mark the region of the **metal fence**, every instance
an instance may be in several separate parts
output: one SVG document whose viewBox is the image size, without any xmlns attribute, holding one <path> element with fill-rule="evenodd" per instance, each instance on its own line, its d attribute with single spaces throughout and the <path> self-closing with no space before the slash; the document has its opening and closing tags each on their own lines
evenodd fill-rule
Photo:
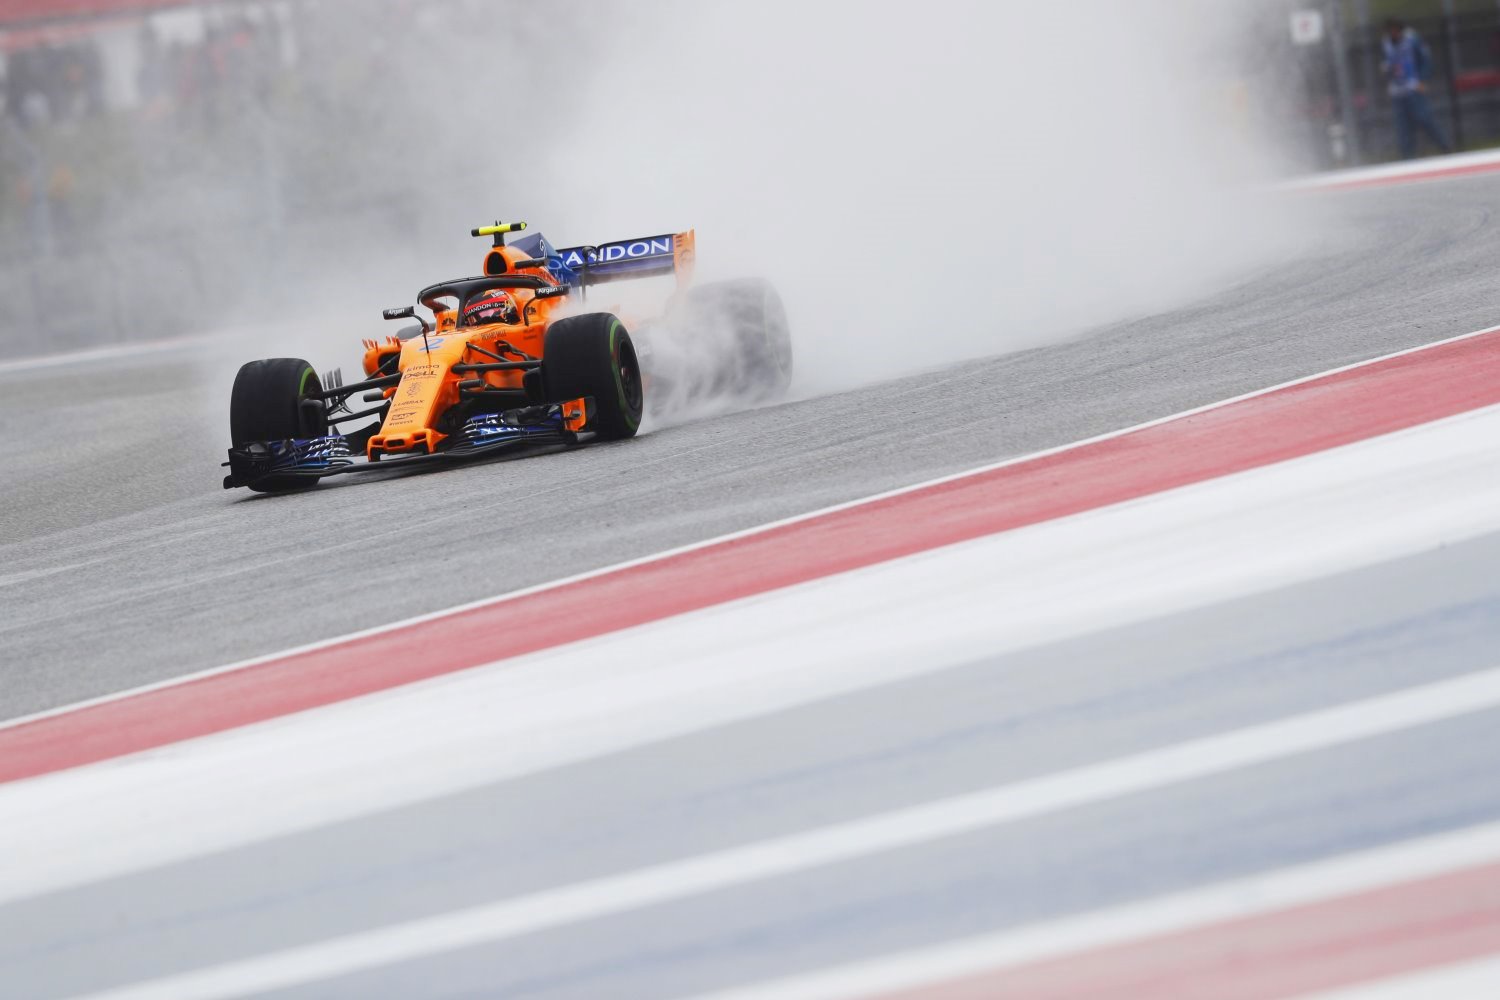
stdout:
<svg viewBox="0 0 1500 1000">
<path fill-rule="evenodd" d="M 1291 48 L 1291 75 L 1296 84 L 1282 95 L 1285 130 L 1292 134 L 1313 166 L 1331 167 L 1385 161 L 1399 157 L 1393 111 L 1382 69 L 1382 20 L 1371 16 L 1368 3 L 1352 4 L 1352 18 L 1341 3 L 1297 3 L 1322 14 L 1328 27 L 1320 44 Z M 1424 41 L 1432 57 L 1426 92 L 1436 119 L 1457 150 L 1500 145 L 1500 3 L 1486 9 L 1405 19 Z M 1283 20 L 1280 47 L 1288 49 Z M 1429 143 L 1421 151 L 1435 152 Z"/>
</svg>

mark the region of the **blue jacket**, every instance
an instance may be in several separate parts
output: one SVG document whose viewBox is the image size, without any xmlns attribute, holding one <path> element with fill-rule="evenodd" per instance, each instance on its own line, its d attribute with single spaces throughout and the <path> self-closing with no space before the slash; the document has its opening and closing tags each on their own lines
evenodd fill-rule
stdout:
<svg viewBox="0 0 1500 1000">
<path fill-rule="evenodd" d="M 1406 28 L 1399 41 L 1393 43 L 1387 35 L 1382 41 L 1385 60 L 1382 66 L 1389 80 L 1389 93 L 1393 96 L 1402 96 L 1419 90 L 1423 80 L 1427 77 L 1431 61 L 1429 52 L 1418 34 L 1412 29 Z"/>
</svg>

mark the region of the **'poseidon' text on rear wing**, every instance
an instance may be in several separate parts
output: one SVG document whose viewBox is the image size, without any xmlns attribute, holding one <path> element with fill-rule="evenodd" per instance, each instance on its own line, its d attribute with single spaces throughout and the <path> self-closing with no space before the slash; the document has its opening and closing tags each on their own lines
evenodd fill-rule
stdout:
<svg viewBox="0 0 1500 1000">
<path fill-rule="evenodd" d="M 695 233 L 690 230 L 682 233 L 660 235 L 617 241 L 591 246 L 577 246 L 555 250 L 550 268 L 566 283 L 572 285 L 589 285 L 618 280 L 674 274 L 680 286 L 690 282 L 695 256 Z"/>
</svg>

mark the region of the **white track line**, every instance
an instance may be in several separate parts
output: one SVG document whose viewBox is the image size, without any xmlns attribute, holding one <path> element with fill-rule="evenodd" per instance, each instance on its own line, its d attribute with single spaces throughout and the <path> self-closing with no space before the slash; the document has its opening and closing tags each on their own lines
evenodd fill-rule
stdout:
<svg viewBox="0 0 1500 1000">
<path fill-rule="evenodd" d="M 1494 166 L 1500 169 L 1500 150 L 1485 150 L 1474 152 L 1427 157 L 1416 160 L 1324 172 L 1294 179 L 1283 184 L 1282 188 L 1288 190 L 1307 190 L 1336 189 L 1353 186 L 1373 186 L 1383 182 L 1417 181 L 1431 179 L 1459 179 L 1469 176 L 1484 176 L 1483 172 L 1472 174 L 1455 174 L 1450 171 Z"/>
<path fill-rule="evenodd" d="M 1500 667 L 1454 679 L 1068 771 L 727 850 L 316 943 L 96 994 L 93 1000 L 145 1000 L 149 998 L 219 998 L 280 989 L 674 901 L 1062 811 L 1353 742 L 1500 706 Z M 1487 858 L 1500 844 L 1493 827 L 1480 838 Z M 1453 854 L 1441 854 L 1443 867 L 1451 867 Z"/>
<path fill-rule="evenodd" d="M 116 344 L 94 348 L 82 349 L 75 352 L 21 358 L 0 362 L 0 375 L 73 365 L 122 359 L 174 350 L 184 350 L 209 344 L 219 339 L 219 335 L 196 335 L 183 337 Z"/>
<path fill-rule="evenodd" d="M 1 730 L 233 671 L 429 621 L 532 594 L 725 543 L 838 512 L 1031 461 L 1134 433 L 1327 377 L 1458 342 L 1500 332 L 1500 324 L 1282 382 L 1275 385 L 1074 442 L 962 471 L 715 537 L 504 594 L 489 597 L 277 652 L 183 675 L 11 719 L 0 721 Z"/>
<path fill-rule="evenodd" d="M 1086 952 L 1237 919 L 1262 915 L 1443 874 L 1500 858 L 1500 823 L 1418 839 L 1221 883 L 1146 901 L 811 973 L 703 995 L 694 1000 L 840 1000 L 924 987 L 950 980 L 1074 954 L 1086 962 Z M 1490 989 L 1482 992 L 1349 990 L 1320 996 L 1318 1000 L 1424 1000 L 1431 998 L 1496 997 L 1497 963 L 1489 962 L 1473 967 L 1454 967 L 1452 978 L 1412 977 L 1414 985 L 1488 982 Z"/>
</svg>

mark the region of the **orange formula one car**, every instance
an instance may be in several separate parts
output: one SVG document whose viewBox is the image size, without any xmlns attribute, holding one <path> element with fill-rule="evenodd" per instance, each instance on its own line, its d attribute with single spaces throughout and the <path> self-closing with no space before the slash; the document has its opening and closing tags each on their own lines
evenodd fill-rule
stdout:
<svg viewBox="0 0 1500 1000">
<path fill-rule="evenodd" d="M 537 232 L 507 245 L 506 235 L 526 230 L 525 222 L 475 228 L 471 235 L 493 237 L 479 276 L 442 282 L 419 291 L 416 301 L 433 315 L 428 321 L 412 305 L 384 310 L 387 320 L 416 319 L 397 336 L 364 341 L 364 379 L 347 385 L 337 371 L 322 380 L 305 360 L 285 358 L 249 362 L 238 371 L 230 403 L 231 446 L 224 485 L 266 492 L 310 487 L 325 476 L 487 455 L 506 450 L 565 446 L 634 436 L 640 425 L 650 392 L 728 394 L 750 402 L 783 393 L 791 375 L 791 350 L 784 308 L 772 287 L 758 279 L 691 286 L 696 242 L 693 231 L 558 250 Z M 588 289 L 607 281 L 673 275 L 677 286 L 662 314 L 647 321 L 639 345 L 614 312 L 585 312 Z M 653 371 L 652 339 L 694 338 L 694 365 L 663 363 Z M 356 430 L 335 429 L 371 417 L 374 421 Z M 374 406 L 358 411 L 350 404 L 356 397 Z"/>
</svg>

